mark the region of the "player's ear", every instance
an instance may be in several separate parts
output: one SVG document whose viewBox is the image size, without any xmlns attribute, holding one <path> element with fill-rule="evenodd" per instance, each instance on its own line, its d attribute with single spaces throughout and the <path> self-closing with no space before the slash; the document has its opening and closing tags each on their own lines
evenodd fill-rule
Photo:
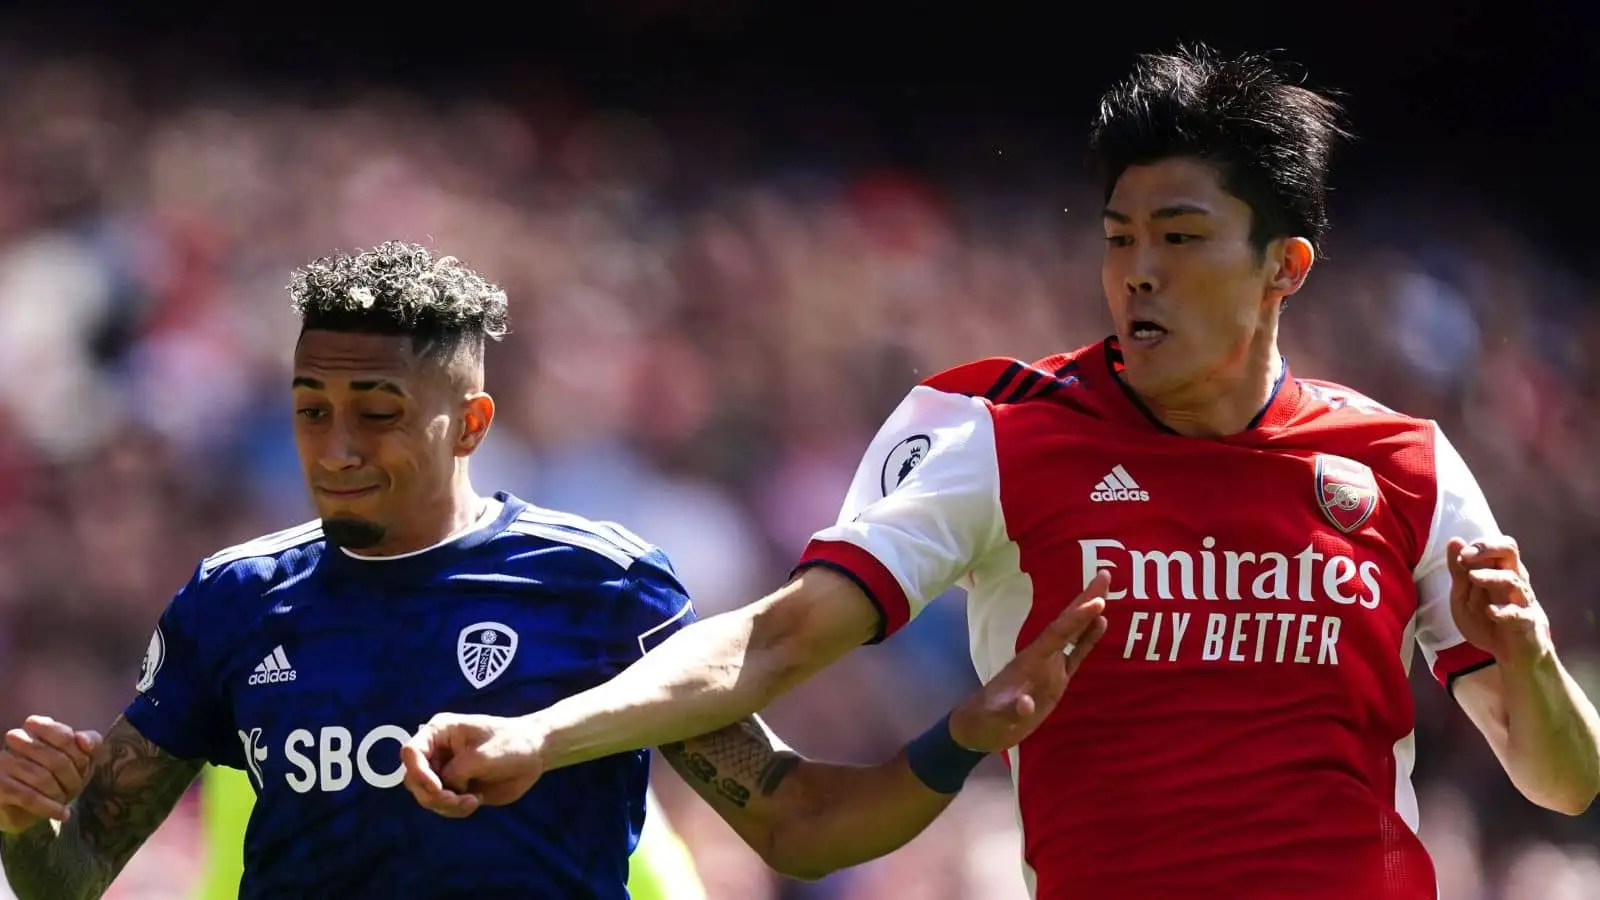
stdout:
<svg viewBox="0 0 1600 900">
<path fill-rule="evenodd" d="M 463 402 L 463 427 L 456 443 L 456 454 L 463 457 L 471 455 L 479 446 L 488 432 L 495 414 L 495 403 L 490 395 L 480 391 L 467 396 Z"/>
<path fill-rule="evenodd" d="M 1278 240 L 1269 251 L 1269 264 L 1275 268 L 1269 283 L 1270 292 L 1280 297 L 1287 297 L 1297 292 L 1305 282 L 1315 260 L 1315 250 L 1310 241 L 1302 237 L 1291 237 Z"/>
</svg>

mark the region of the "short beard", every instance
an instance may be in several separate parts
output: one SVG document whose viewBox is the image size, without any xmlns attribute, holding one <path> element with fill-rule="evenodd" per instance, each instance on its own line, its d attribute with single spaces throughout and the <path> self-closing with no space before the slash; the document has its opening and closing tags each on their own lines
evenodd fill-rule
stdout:
<svg viewBox="0 0 1600 900">
<path fill-rule="evenodd" d="M 381 542 L 386 535 L 386 527 L 373 522 L 356 518 L 345 517 L 322 520 L 323 535 L 329 544 L 342 549 L 359 550 L 370 548 Z"/>
</svg>

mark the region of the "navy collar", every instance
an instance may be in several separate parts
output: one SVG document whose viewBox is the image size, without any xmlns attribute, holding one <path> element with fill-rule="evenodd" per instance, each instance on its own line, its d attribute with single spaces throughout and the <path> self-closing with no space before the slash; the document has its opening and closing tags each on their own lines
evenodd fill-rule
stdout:
<svg viewBox="0 0 1600 900">
<path fill-rule="evenodd" d="M 349 554 L 331 545 L 325 548 L 319 567 L 332 576 L 362 580 L 392 581 L 398 579 L 413 583 L 436 576 L 463 553 L 481 546 L 503 533 L 529 507 L 526 502 L 507 492 L 496 492 L 493 496 L 504 506 L 491 522 L 483 524 L 459 537 L 419 552 L 394 558 L 363 559 Z"/>
</svg>

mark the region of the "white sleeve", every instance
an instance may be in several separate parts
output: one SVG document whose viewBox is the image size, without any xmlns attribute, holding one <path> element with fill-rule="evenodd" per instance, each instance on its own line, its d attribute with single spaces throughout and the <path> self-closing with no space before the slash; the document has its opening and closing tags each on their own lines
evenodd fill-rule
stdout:
<svg viewBox="0 0 1600 900">
<path fill-rule="evenodd" d="M 1464 641 L 1456 625 L 1450 605 L 1451 580 L 1446 557 L 1447 542 L 1458 537 L 1468 541 L 1501 534 L 1488 503 L 1471 470 L 1436 424 L 1433 429 L 1436 502 L 1427 542 L 1414 576 L 1418 591 L 1418 606 L 1415 637 L 1434 676 L 1447 687 L 1452 678 L 1480 668 L 1494 660 L 1488 653 Z"/>
<path fill-rule="evenodd" d="M 994 419 L 990 405 L 981 399 L 918 385 L 890 415 L 869 446 L 851 484 L 836 524 L 815 534 L 805 550 L 798 567 L 823 565 L 846 574 L 859 584 L 883 614 L 883 627 L 875 640 L 882 640 L 914 618 L 928 603 L 972 569 L 975 561 L 1006 540 L 1000 498 Z"/>
</svg>

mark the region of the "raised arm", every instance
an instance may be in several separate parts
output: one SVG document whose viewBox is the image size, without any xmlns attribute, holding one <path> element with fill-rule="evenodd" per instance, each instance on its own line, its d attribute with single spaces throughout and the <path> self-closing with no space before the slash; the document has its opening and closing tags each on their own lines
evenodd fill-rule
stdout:
<svg viewBox="0 0 1600 900">
<path fill-rule="evenodd" d="M 90 900 L 101 897 L 129 860 L 168 815 L 200 771 L 202 762 L 175 758 L 147 740 L 125 720 L 119 717 L 95 752 L 89 776 L 78 797 L 69 804 L 66 821 L 42 820 L 23 832 L 0 836 L 0 855 L 8 881 L 19 900 Z"/>
</svg>

